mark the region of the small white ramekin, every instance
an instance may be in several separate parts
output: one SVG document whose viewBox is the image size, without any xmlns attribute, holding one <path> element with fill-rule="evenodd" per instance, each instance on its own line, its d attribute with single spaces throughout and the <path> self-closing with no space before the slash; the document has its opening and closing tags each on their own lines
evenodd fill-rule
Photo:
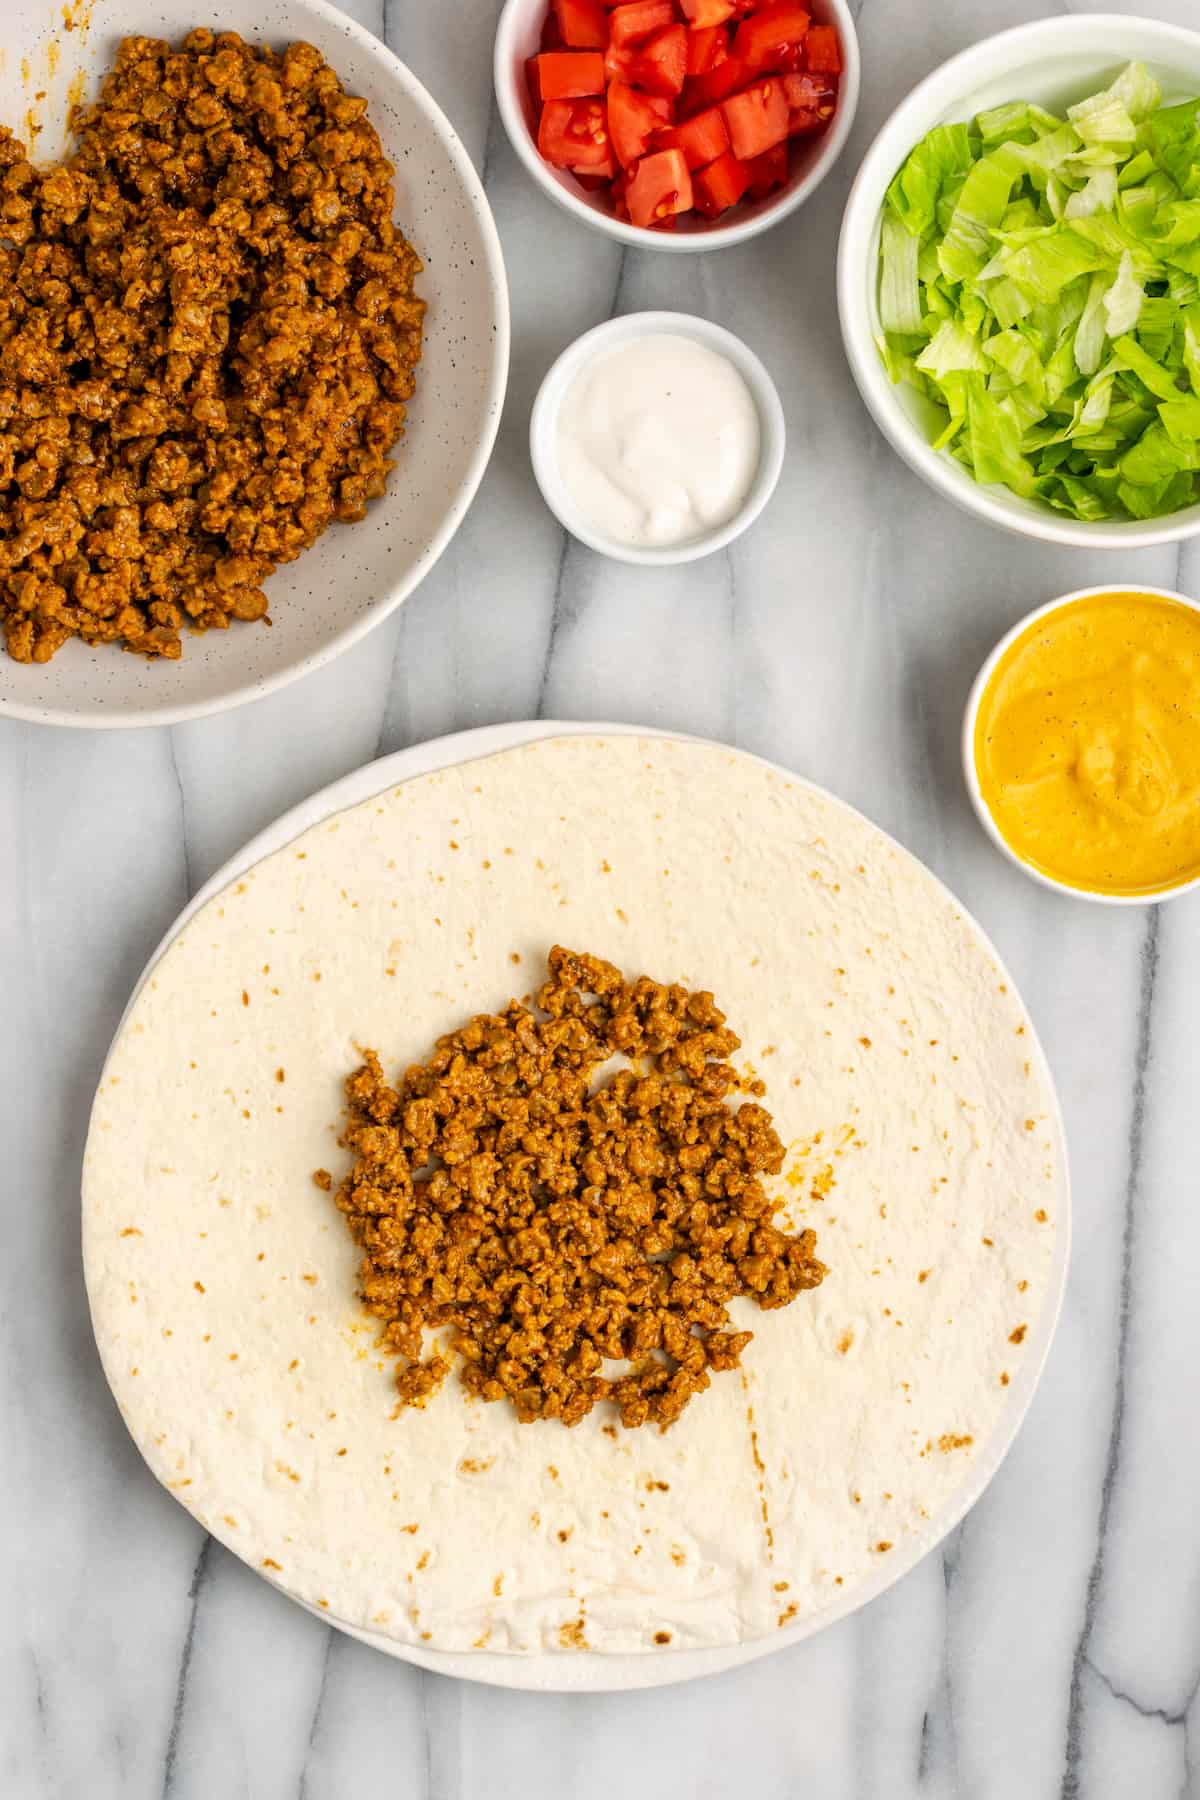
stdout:
<svg viewBox="0 0 1200 1800">
<path fill-rule="evenodd" d="M 1094 891 L 1055 879 L 1023 859 L 1001 833 L 982 794 L 975 754 L 975 734 L 981 698 L 997 666 L 1007 651 L 1033 624 L 1078 601 L 1112 593 L 1150 596 L 1173 601 L 1200 614 L 1200 602 L 1174 591 L 1137 583 L 1109 583 L 1067 593 L 1028 613 L 1002 637 L 983 664 L 971 688 L 964 715 L 961 744 L 964 779 L 973 808 L 985 832 L 1011 863 L 1040 885 L 1071 897 L 1113 906 L 1143 906 L 1169 900 L 1200 886 L 1200 873 L 1163 890 L 1151 893 L 1114 894 Z"/>
<path fill-rule="evenodd" d="M 879 243 L 883 201 L 889 184 L 913 148 L 939 123 L 968 121 L 980 111 L 1007 101 L 1028 99 L 1058 111 L 1105 86 L 1128 61 L 1143 61 L 1161 84 L 1167 105 L 1200 92 L 1200 32 L 1147 17 L 1079 13 L 1020 25 L 968 47 L 933 71 L 895 109 L 864 156 L 846 204 L 838 252 L 838 307 L 849 365 L 866 405 L 891 446 L 919 476 L 953 503 L 994 525 L 1039 540 L 1082 547 L 1136 549 L 1200 534 L 1200 503 L 1156 519 L 1081 521 L 998 485 L 981 485 L 949 451 L 932 449 L 931 407 L 912 387 L 891 382 L 878 351 Z"/>
<path fill-rule="evenodd" d="M 571 535 L 594 550 L 618 561 L 645 566 L 669 566 L 697 560 L 726 546 L 750 526 L 769 501 L 780 477 L 786 444 L 786 429 L 780 396 L 765 366 L 741 339 L 724 328 L 697 316 L 667 311 L 633 313 L 608 320 L 577 338 L 550 367 L 536 397 L 530 420 L 530 449 L 534 474 L 546 504 Z M 649 335 L 681 335 L 726 358 L 744 379 L 756 404 L 760 426 L 760 455 L 758 471 L 741 507 L 730 519 L 706 533 L 674 546 L 633 547 L 602 534 L 581 512 L 562 477 L 557 450 L 559 411 L 564 397 L 580 370 L 595 357 L 620 345 Z"/>
<path fill-rule="evenodd" d="M 526 60 L 537 53 L 550 0 L 506 0 L 497 28 L 494 55 L 494 77 L 498 106 L 509 138 L 521 162 L 543 192 L 584 224 L 626 244 L 669 252 L 693 252 L 740 244 L 771 228 L 807 200 L 835 163 L 848 137 L 857 107 L 860 82 L 860 57 L 853 15 L 847 0 L 813 0 L 812 13 L 816 21 L 837 27 L 843 59 L 836 112 L 826 132 L 808 142 L 784 188 L 760 201 L 739 203 L 728 220 L 689 219 L 672 232 L 650 230 L 614 217 L 598 194 L 587 193 L 568 172 L 548 165 L 537 151 L 525 71 Z"/>
</svg>

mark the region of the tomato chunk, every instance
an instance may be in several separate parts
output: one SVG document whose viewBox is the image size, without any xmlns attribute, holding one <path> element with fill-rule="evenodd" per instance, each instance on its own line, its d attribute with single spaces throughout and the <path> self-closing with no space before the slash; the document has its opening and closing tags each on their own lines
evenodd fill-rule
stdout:
<svg viewBox="0 0 1200 1800">
<path fill-rule="evenodd" d="M 840 73 L 842 68 L 841 52 L 836 30 L 829 26 L 814 26 L 809 29 L 805 43 L 805 60 L 807 68 L 812 71 L 827 73 Z"/>
<path fill-rule="evenodd" d="M 692 27 L 706 28 L 723 23 L 735 14 L 734 0 L 679 0 L 680 7 Z"/>
<path fill-rule="evenodd" d="M 682 152 L 690 169 L 695 170 L 701 168 L 717 159 L 729 148 L 729 137 L 720 108 L 713 107 L 656 135 L 655 149 L 676 148 Z"/>
<path fill-rule="evenodd" d="M 604 57 L 597 51 L 560 51 L 541 53 L 534 61 L 540 97 L 544 101 L 603 94 L 605 86 Z"/>
<path fill-rule="evenodd" d="M 601 0 L 553 0 L 552 11 L 562 42 L 570 48 L 605 50 L 609 41 L 608 13 Z"/>
<path fill-rule="evenodd" d="M 540 39 L 540 49 L 543 51 L 561 49 L 564 42 L 556 14 L 551 10 L 544 19 Z"/>
<path fill-rule="evenodd" d="M 751 73 L 735 57 L 727 56 L 725 60 L 706 73 L 687 80 L 681 99 L 682 110 L 687 113 L 698 111 L 719 103 L 732 94 L 747 86 L 752 78 Z"/>
<path fill-rule="evenodd" d="M 794 0 L 770 0 L 739 25 L 732 43 L 732 53 L 754 70 L 778 70 L 809 30 L 811 16 Z"/>
<path fill-rule="evenodd" d="M 688 33 L 687 48 L 687 75 L 692 77 L 708 73 L 726 60 L 728 53 L 728 36 L 724 26 L 716 25 L 711 27 L 690 29 Z"/>
<path fill-rule="evenodd" d="M 793 136 L 802 133 L 821 129 L 832 118 L 836 108 L 837 89 L 836 78 L 812 73 L 789 73 L 782 78 L 785 96 L 789 109 L 789 135 Z"/>
<path fill-rule="evenodd" d="M 712 163 L 696 172 L 693 177 L 694 206 L 708 218 L 715 217 L 735 204 L 744 196 L 751 178 L 745 166 L 727 151 Z"/>
<path fill-rule="evenodd" d="M 780 78 L 776 77 L 761 81 L 741 93 L 735 94 L 721 103 L 732 151 L 740 160 L 749 161 L 788 137 L 789 111 Z"/>
<path fill-rule="evenodd" d="M 787 181 L 789 170 L 788 154 L 786 142 L 779 142 L 760 155 L 754 158 L 746 165 L 749 182 L 749 192 L 752 198 L 760 200 Z"/>
<path fill-rule="evenodd" d="M 672 25 L 644 41 L 630 47 L 611 44 L 605 58 L 605 70 L 610 81 L 619 81 L 658 96 L 674 97 L 681 92 L 686 78 L 687 30 L 681 25 Z"/>
<path fill-rule="evenodd" d="M 545 160 L 556 166 L 577 169 L 598 169 L 609 161 L 610 145 L 603 103 L 600 99 L 550 100 L 544 107 L 538 130 L 538 150 Z"/>
<path fill-rule="evenodd" d="M 689 211 L 693 204 L 693 189 L 691 176 L 682 153 L 674 148 L 644 156 L 628 183 L 627 200 L 631 221 L 638 226 L 660 225 L 678 213 Z"/>
<path fill-rule="evenodd" d="M 627 169 L 643 156 L 654 133 L 671 124 L 673 109 L 670 99 L 639 93 L 622 81 L 613 81 L 609 87 L 607 98 L 607 124 L 613 150 L 619 163 Z"/>
<path fill-rule="evenodd" d="M 655 33 L 672 25 L 676 21 L 671 0 L 628 0 L 625 4 L 618 5 L 609 15 L 611 42 L 618 47 L 624 47 L 641 42 Z"/>
</svg>

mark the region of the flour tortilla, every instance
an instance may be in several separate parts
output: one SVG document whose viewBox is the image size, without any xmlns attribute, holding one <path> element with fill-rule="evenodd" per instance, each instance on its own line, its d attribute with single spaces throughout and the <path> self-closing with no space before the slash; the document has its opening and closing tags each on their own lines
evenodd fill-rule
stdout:
<svg viewBox="0 0 1200 1800">
<path fill-rule="evenodd" d="M 218 1538 L 271 1581 L 337 1620 L 427 1651 L 634 1652 L 735 1645 L 811 1625 L 908 1568 L 963 1509 L 1029 1393 L 1024 1361 L 1042 1356 L 1057 1295 L 1056 1229 L 1067 1206 L 1055 1099 L 1022 1004 L 976 927 L 912 857 L 831 797 L 723 748 L 654 738 L 570 736 L 543 741 L 416 779 L 316 826 L 229 886 L 188 922 L 136 998 L 113 1048 L 94 1105 L 84 1169 L 84 1261 L 104 1370 L 129 1428 L 156 1477 Z M 536 986 L 554 941 L 606 956 L 628 973 L 711 988 L 739 1034 L 790 1153 L 781 1183 L 790 1224 L 812 1224 L 829 1273 L 821 1287 L 775 1314 L 735 1302 L 737 1320 L 755 1331 L 742 1371 L 719 1376 L 669 1432 L 616 1432 L 604 1408 L 575 1428 L 518 1425 L 508 1405 L 468 1402 L 452 1377 L 424 1412 L 394 1412 L 393 1372 L 355 1298 L 357 1250 L 313 1169 L 345 1170 L 337 1140 L 344 1077 L 371 1045 L 392 1073 L 425 1055 L 439 1034 Z"/>
</svg>

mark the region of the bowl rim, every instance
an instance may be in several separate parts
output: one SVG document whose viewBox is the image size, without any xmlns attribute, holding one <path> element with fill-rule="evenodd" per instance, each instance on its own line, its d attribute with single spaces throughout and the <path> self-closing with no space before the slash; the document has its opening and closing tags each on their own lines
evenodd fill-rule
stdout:
<svg viewBox="0 0 1200 1800">
<path fill-rule="evenodd" d="M 672 254 L 688 254 L 745 243 L 773 227 L 809 198 L 841 155 L 853 125 L 861 88 L 861 59 L 854 19 L 847 0 L 823 0 L 840 34 L 844 63 L 834 117 L 810 170 L 757 212 L 725 224 L 715 221 L 698 230 L 681 234 L 659 233 L 625 222 L 592 207 L 554 176 L 537 151 L 525 119 L 512 70 L 512 39 L 527 8 L 534 4 L 547 7 L 550 0 L 505 0 L 496 28 L 493 56 L 493 80 L 498 106 L 508 138 L 518 158 L 544 194 L 573 217 L 622 244 Z"/>
<path fill-rule="evenodd" d="M 156 728 L 221 714 L 265 698 L 331 663 L 397 610 L 426 579 L 462 525 L 489 465 L 499 429 L 508 382 L 511 345 L 511 320 L 507 273 L 498 229 L 481 179 L 453 123 L 419 77 L 387 44 L 330 0 L 292 0 L 298 14 L 316 15 L 332 26 L 368 56 L 382 63 L 410 101 L 423 111 L 444 144 L 480 232 L 488 281 L 493 295 L 493 350 L 485 400 L 485 424 L 454 502 L 410 574 L 378 594 L 355 619 L 318 648 L 273 673 L 230 687 L 215 697 L 130 711 L 91 704 L 84 710 L 31 703 L 0 694 L 0 717 L 78 730 L 131 730 Z M 115 646 L 103 646 L 95 652 L 117 654 Z"/>
<path fill-rule="evenodd" d="M 728 546 L 755 522 L 773 495 L 782 470 L 786 446 L 786 420 L 778 389 L 767 367 L 747 343 L 728 328 L 697 315 L 658 309 L 619 315 L 596 325 L 571 341 L 550 365 L 539 387 L 530 416 L 530 453 L 535 479 L 547 507 L 570 536 L 611 560 L 646 567 L 676 566 L 699 560 Z M 730 518 L 702 535 L 677 545 L 645 547 L 628 545 L 593 528 L 574 503 L 557 467 L 556 430 L 560 406 L 577 373 L 596 355 L 617 344 L 655 335 L 686 336 L 730 360 L 752 394 L 760 421 L 759 465 L 743 502 Z"/>
<path fill-rule="evenodd" d="M 1115 594 L 1151 597 L 1175 602 L 1200 616 L 1200 601 L 1176 591 L 1141 582 L 1109 582 L 1077 589 L 1053 599 L 1025 614 L 1001 637 L 985 659 L 972 683 L 964 711 L 960 742 L 964 781 L 973 809 L 986 834 L 1016 868 L 1043 887 L 1072 898 L 1109 906 L 1143 906 L 1160 904 L 1200 887 L 1200 871 L 1166 888 L 1150 893 L 1111 893 L 1084 888 L 1053 877 L 1022 858 L 1001 832 L 983 795 L 975 755 L 975 731 L 983 695 L 1002 657 L 1034 624 L 1082 600 Z"/>
<path fill-rule="evenodd" d="M 1090 43 L 1113 31 L 1129 42 L 1128 52 L 1115 50 L 1112 56 L 1167 60 L 1171 49 L 1183 46 L 1200 58 L 1200 31 L 1151 18 L 1100 12 L 1070 14 L 1027 22 L 971 43 L 937 66 L 912 87 L 882 123 L 860 162 L 845 205 L 837 252 L 837 304 L 844 349 L 857 388 L 873 420 L 897 454 L 924 481 L 961 510 L 1017 535 L 1078 548 L 1136 550 L 1178 541 L 1200 534 L 1200 502 L 1155 521 L 1081 521 L 1051 509 L 1024 512 L 1004 488 L 976 483 L 945 451 L 936 451 L 899 406 L 878 352 L 867 301 L 883 192 L 900 163 L 936 116 L 957 104 L 968 78 L 987 65 L 1002 47 L 1028 46 L 1030 65 L 1053 44 Z M 870 197 L 878 185 L 880 201 L 870 205 Z"/>
</svg>

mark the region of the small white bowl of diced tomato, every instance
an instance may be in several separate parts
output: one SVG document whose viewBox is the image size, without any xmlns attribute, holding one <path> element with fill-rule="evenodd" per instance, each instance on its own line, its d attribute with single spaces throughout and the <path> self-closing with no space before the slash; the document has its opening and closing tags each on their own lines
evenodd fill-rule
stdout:
<svg viewBox="0 0 1200 1800">
<path fill-rule="evenodd" d="M 804 202 L 836 160 L 852 125 L 859 87 L 859 50 L 847 0 L 541 0 L 507 0 L 496 32 L 495 81 L 502 118 L 519 158 L 549 196 L 588 224 L 626 243 L 687 252 L 738 243 L 768 228 Z"/>
</svg>

